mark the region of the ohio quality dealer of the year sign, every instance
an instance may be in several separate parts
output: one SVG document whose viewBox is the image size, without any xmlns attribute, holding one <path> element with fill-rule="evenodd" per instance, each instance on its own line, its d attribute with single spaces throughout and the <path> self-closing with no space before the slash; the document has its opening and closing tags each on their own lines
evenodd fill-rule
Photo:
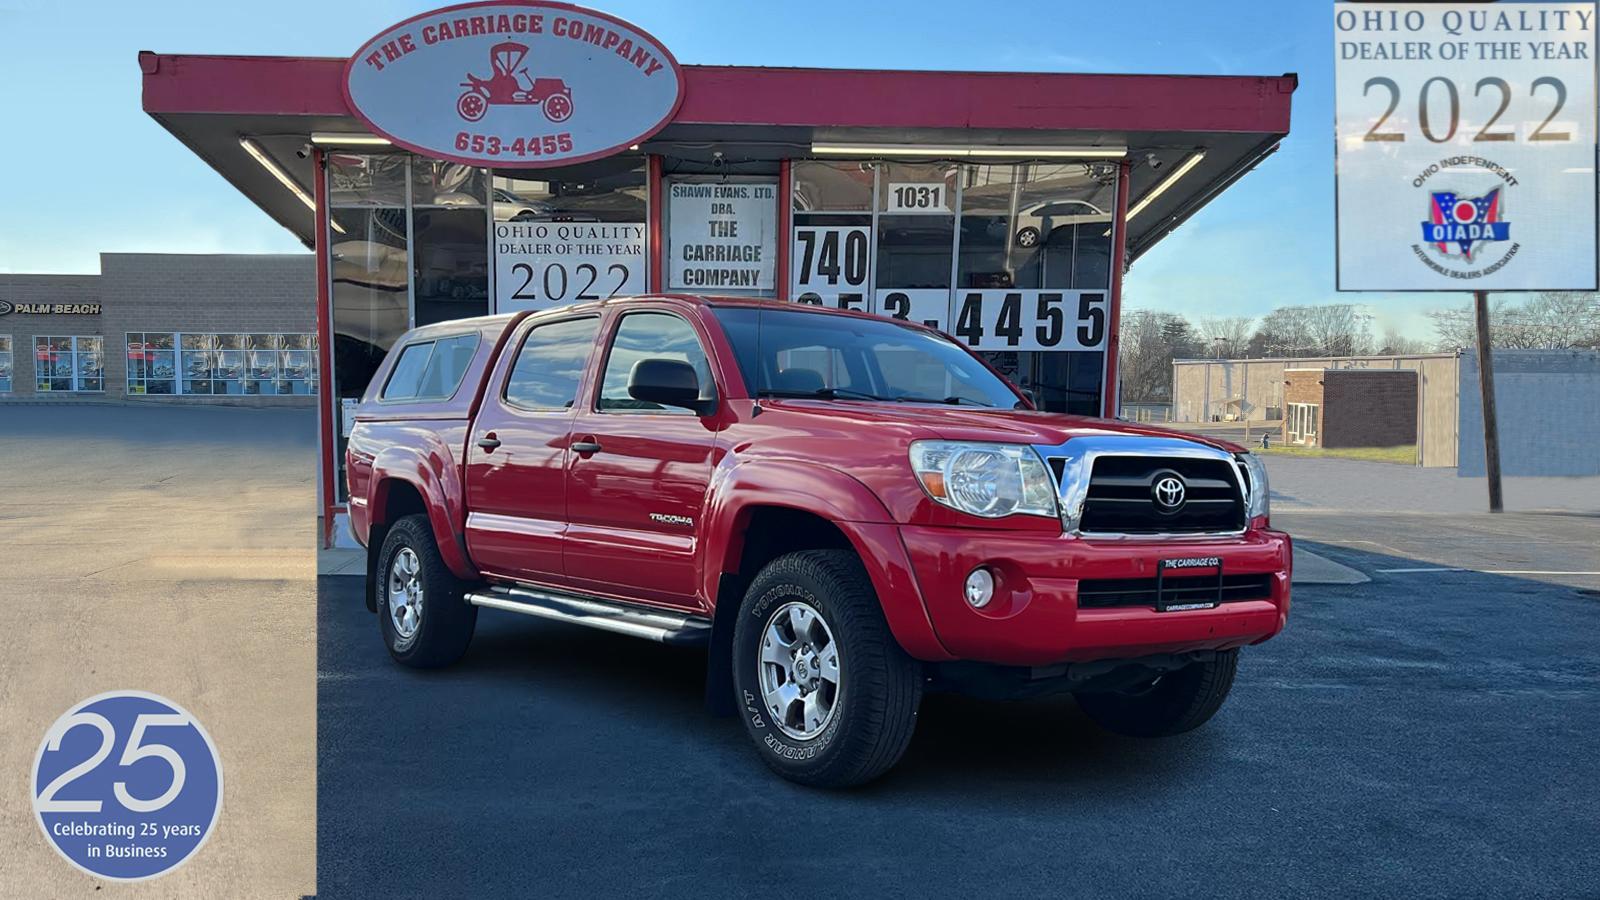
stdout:
<svg viewBox="0 0 1600 900">
<path fill-rule="evenodd" d="M 1596 79 L 1594 3 L 1336 3 L 1333 10 L 1336 63 L 1336 166 L 1338 286 L 1339 290 L 1432 291 L 1592 290 L 1596 288 Z"/>
<path fill-rule="evenodd" d="M 437 158 L 468 164 L 501 167 L 538 167 L 570 164 L 610 155 L 652 135 L 672 118 L 683 97 L 683 75 L 672 54 L 649 34 L 613 16 L 561 3 L 513 0 L 453 6 L 416 16 L 388 29 L 364 44 L 345 65 L 344 89 L 349 108 L 375 132 L 402 147 Z"/>
</svg>

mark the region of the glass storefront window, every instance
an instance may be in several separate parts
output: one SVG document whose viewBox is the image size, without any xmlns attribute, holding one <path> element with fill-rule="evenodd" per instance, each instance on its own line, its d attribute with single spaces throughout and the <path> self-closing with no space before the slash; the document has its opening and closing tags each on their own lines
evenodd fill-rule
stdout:
<svg viewBox="0 0 1600 900">
<path fill-rule="evenodd" d="M 128 395 L 170 395 L 176 393 L 176 345 L 174 333 L 126 333 L 127 361 L 126 370 L 127 390 Z"/>
<path fill-rule="evenodd" d="M 1048 346 L 1045 336 L 1066 344 L 1067 328 L 1079 347 L 1103 343 L 1106 303 L 1112 276 L 1110 267 L 1116 170 L 1105 163 L 1071 163 L 964 166 L 963 172 L 956 293 L 950 324 L 956 332 L 989 330 L 992 343 L 1001 329 L 1013 344 Z M 1096 416 L 1101 410 L 1104 357 L 1103 350 L 1000 350 L 984 353 L 995 367 L 1032 392 L 1043 409 Z M 1017 293 L 993 296 L 995 289 L 1017 289 Z M 1017 309 L 1007 312 L 1006 303 L 1015 295 Z M 985 292 L 981 301 L 969 302 L 975 291 Z"/>
<path fill-rule="evenodd" d="M 490 310 L 489 290 L 488 223 L 482 205 L 474 207 L 454 208 L 417 208 L 413 210 L 413 286 L 416 326 L 469 317 L 487 315 Z"/>
<path fill-rule="evenodd" d="M 103 392 L 103 345 L 100 336 L 36 336 L 35 341 L 35 388 L 37 392 Z"/>
<path fill-rule="evenodd" d="M 924 164 L 880 163 L 875 286 L 881 290 L 949 288 L 954 236 L 954 212 L 957 166 L 946 163 Z"/>
<path fill-rule="evenodd" d="M 641 223 L 646 222 L 647 180 L 645 163 L 643 157 L 621 156 L 576 166 L 530 173 L 523 171 L 495 173 L 492 179 L 493 218 L 497 222 L 578 222 Z"/>
<path fill-rule="evenodd" d="M 484 169 L 456 163 L 415 157 L 411 160 L 412 186 L 411 190 L 412 204 L 416 207 L 473 207 L 481 210 L 484 206 L 487 177 Z"/>
<path fill-rule="evenodd" d="M 792 210 L 797 217 L 812 213 L 844 212 L 871 213 L 873 200 L 874 165 L 866 162 L 829 162 L 802 160 L 793 162 L 791 169 L 792 191 Z"/>
<path fill-rule="evenodd" d="M 386 155 L 333 152 L 326 156 L 329 204 L 335 207 L 382 207 L 397 206 L 403 209 L 406 203 L 406 183 L 407 161 L 405 155 Z"/>
<path fill-rule="evenodd" d="M 945 162 L 795 161 L 792 172 L 789 298 L 798 302 L 864 310 L 923 323 L 951 333 L 1013 379 L 1032 389 L 1044 409 L 1088 414 L 1099 413 L 1109 295 L 1116 166 L 1104 163 L 1056 162 L 974 165 Z"/>
<path fill-rule="evenodd" d="M 0 335 L 0 393 L 9 393 L 13 391 L 13 362 L 12 339 L 10 335 Z"/>
<path fill-rule="evenodd" d="M 316 340 L 314 334 L 240 333 L 127 333 L 127 387 L 129 395 L 308 395 L 316 392 Z"/>
</svg>

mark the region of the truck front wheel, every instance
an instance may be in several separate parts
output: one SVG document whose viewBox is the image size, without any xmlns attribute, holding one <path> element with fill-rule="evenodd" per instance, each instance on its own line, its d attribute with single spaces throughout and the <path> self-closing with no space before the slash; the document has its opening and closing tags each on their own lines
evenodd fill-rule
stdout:
<svg viewBox="0 0 1600 900">
<path fill-rule="evenodd" d="M 1109 731 L 1133 737 L 1163 737 L 1187 732 L 1205 723 L 1220 709 L 1230 690 L 1236 673 L 1238 649 L 1219 652 L 1209 661 L 1195 662 L 1128 689 L 1102 692 L 1082 692 L 1075 694 L 1079 706 L 1092 721 Z"/>
<path fill-rule="evenodd" d="M 757 575 L 743 599 L 735 628 L 733 660 L 736 701 L 746 728 L 766 764 L 786 779 L 813 786 L 844 787 L 865 783 L 890 769 L 903 755 L 913 732 L 922 689 L 921 667 L 899 647 L 888 628 L 867 573 L 853 554 L 836 549 L 790 553 L 771 562 Z"/>
<path fill-rule="evenodd" d="M 443 563 L 427 515 L 415 514 L 400 519 L 390 528 L 381 549 L 375 573 L 375 589 L 381 632 L 392 657 L 399 663 L 414 668 L 435 668 L 453 663 L 464 654 L 475 628 L 477 607 L 465 602 L 463 586 Z"/>
</svg>

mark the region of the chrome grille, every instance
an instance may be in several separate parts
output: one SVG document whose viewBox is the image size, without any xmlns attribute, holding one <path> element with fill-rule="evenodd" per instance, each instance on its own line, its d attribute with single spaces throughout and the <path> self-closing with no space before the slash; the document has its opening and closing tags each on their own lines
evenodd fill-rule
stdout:
<svg viewBox="0 0 1600 900">
<path fill-rule="evenodd" d="M 1064 525 L 1068 531 L 1093 536 L 1237 534 L 1246 528 L 1245 489 L 1237 460 L 1227 451 L 1178 437 L 1093 435 L 1072 439 L 1059 446 L 1038 448 L 1057 481 Z M 1157 496 L 1157 484 L 1166 481 L 1169 489 L 1174 478 L 1182 485 L 1183 502 L 1166 507 Z M 1173 492 L 1167 489 L 1163 493 L 1169 501 Z"/>
</svg>

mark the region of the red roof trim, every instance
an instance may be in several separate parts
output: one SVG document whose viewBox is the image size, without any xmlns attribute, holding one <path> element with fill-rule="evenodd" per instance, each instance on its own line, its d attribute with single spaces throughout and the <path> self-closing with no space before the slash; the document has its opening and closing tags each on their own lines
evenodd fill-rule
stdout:
<svg viewBox="0 0 1600 900">
<path fill-rule="evenodd" d="M 939 128 L 1123 131 L 1185 131 L 1287 133 L 1294 77 L 991 73 L 698 66 L 683 66 L 687 90 L 674 124 L 779 125 L 823 127 Z M 140 52 L 144 111 L 153 115 L 196 113 L 205 114 L 312 116 L 352 116 L 340 89 L 344 58 L 182 55 L 157 54 Z"/>
</svg>

